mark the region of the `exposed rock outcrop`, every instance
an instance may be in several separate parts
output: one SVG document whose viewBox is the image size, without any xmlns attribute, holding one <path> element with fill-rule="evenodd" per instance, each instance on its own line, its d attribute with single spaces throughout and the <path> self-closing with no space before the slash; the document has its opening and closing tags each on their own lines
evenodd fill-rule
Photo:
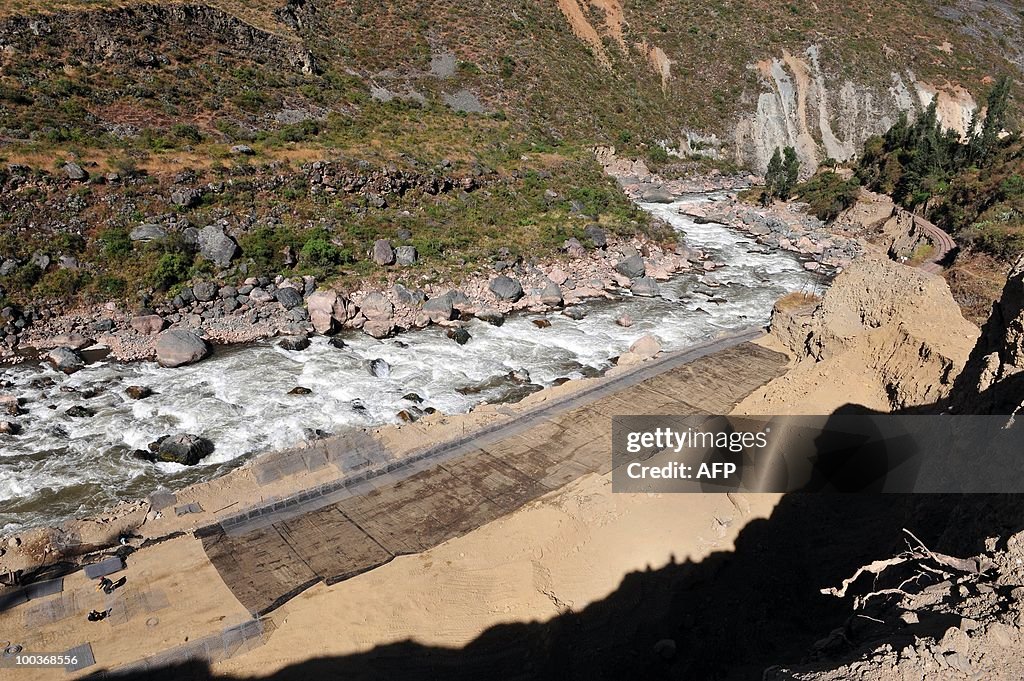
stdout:
<svg viewBox="0 0 1024 681">
<path fill-rule="evenodd" d="M 972 351 L 964 369 L 955 381 L 950 408 L 957 413 L 988 414 L 1017 414 L 1024 405 L 1024 256 L 1016 262 L 1010 272 L 1000 299 L 993 304 L 991 315 L 983 327 L 977 344 Z"/>
<path fill-rule="evenodd" d="M 735 157 L 762 174 L 774 150 L 786 146 L 794 146 L 805 174 L 812 173 L 826 156 L 842 162 L 853 158 L 869 136 L 882 133 L 894 123 L 902 111 L 912 114 L 922 110 L 936 99 L 939 120 L 943 126 L 964 133 L 977 106 L 970 93 L 960 87 L 938 88 L 928 83 L 917 81 L 912 73 L 893 72 L 888 88 L 866 86 L 849 80 L 837 81 L 828 77 L 820 64 L 820 48 L 813 44 L 800 55 L 783 51 L 782 57 L 761 61 L 754 66 L 765 89 L 758 96 L 755 110 L 741 117 L 734 134 Z"/>
</svg>

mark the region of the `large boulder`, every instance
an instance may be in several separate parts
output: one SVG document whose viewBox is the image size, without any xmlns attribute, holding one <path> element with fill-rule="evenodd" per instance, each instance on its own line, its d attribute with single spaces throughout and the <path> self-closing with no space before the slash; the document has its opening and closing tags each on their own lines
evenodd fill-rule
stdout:
<svg viewBox="0 0 1024 681">
<path fill-rule="evenodd" d="M 228 267 L 239 252 L 239 248 L 236 242 L 219 227 L 215 225 L 209 225 L 198 232 L 198 245 L 200 253 L 203 257 L 221 267 Z"/>
<path fill-rule="evenodd" d="M 170 198 L 171 203 L 179 207 L 185 208 L 189 208 L 197 205 L 202 197 L 202 193 L 198 189 L 187 187 L 182 187 L 171 191 Z"/>
<path fill-rule="evenodd" d="M 74 162 L 67 162 L 63 167 L 63 169 L 67 178 L 73 181 L 83 181 L 88 178 L 88 174 L 81 166 Z"/>
<path fill-rule="evenodd" d="M 384 239 L 380 239 L 374 242 L 372 250 L 372 258 L 375 263 L 382 266 L 391 265 L 395 263 L 395 253 L 389 241 Z"/>
<path fill-rule="evenodd" d="M 500 275 L 491 280 L 488 286 L 489 289 L 500 301 L 515 302 L 522 298 L 524 294 L 520 283 L 514 279 L 503 275 Z"/>
<path fill-rule="evenodd" d="M 583 228 L 585 237 L 589 239 L 595 248 L 605 248 L 607 245 L 607 235 L 604 229 L 594 223 Z"/>
<path fill-rule="evenodd" d="M 640 277 L 632 282 L 631 287 L 631 291 L 635 296 L 650 297 L 656 297 L 660 295 L 660 287 L 655 279 L 648 277 Z"/>
<path fill-rule="evenodd" d="M 316 332 L 322 334 L 330 334 L 337 331 L 345 319 L 338 320 L 335 311 L 339 297 L 336 291 L 330 290 L 328 291 L 317 291 L 311 294 L 306 300 L 307 309 L 312 324 Z"/>
<path fill-rule="evenodd" d="M 146 241 L 161 240 L 167 238 L 168 234 L 167 229 L 160 225 L 156 224 L 146 223 L 137 226 L 130 232 L 129 237 L 132 241 Z"/>
<path fill-rule="evenodd" d="M 418 254 L 416 248 L 410 245 L 403 245 L 405 246 L 400 246 L 395 249 L 395 260 L 398 265 L 405 266 L 415 265 L 418 259 Z"/>
<path fill-rule="evenodd" d="M 139 333 L 145 335 L 153 335 L 158 333 L 164 329 L 166 322 L 163 318 L 158 315 L 153 314 L 151 315 L 144 315 L 133 317 L 130 323 L 133 329 Z"/>
<path fill-rule="evenodd" d="M 614 267 L 616 271 L 630 279 L 637 279 L 645 276 L 646 272 L 644 261 L 640 255 L 635 254 L 618 261 Z"/>
<path fill-rule="evenodd" d="M 549 280 L 541 292 L 540 297 L 540 301 L 545 305 L 553 307 L 557 307 L 563 305 L 563 296 L 561 288 L 554 282 Z"/>
<path fill-rule="evenodd" d="M 196 465 L 201 460 L 213 452 L 215 448 L 213 443 L 205 438 L 189 434 L 182 434 L 173 436 L 164 436 L 149 446 L 154 455 L 154 459 L 158 461 L 177 463 L 188 466 Z"/>
<path fill-rule="evenodd" d="M 365 296 L 359 304 L 360 310 L 365 317 L 370 320 L 390 320 L 394 313 L 394 307 L 386 295 L 379 291 L 375 291 Z"/>
<path fill-rule="evenodd" d="M 362 330 L 367 334 L 375 338 L 380 339 L 386 338 L 392 335 L 396 329 L 395 324 L 389 319 L 369 319 L 362 325 Z"/>
<path fill-rule="evenodd" d="M 303 301 L 302 293 L 293 287 L 286 286 L 277 289 L 274 295 L 275 299 L 285 308 L 290 310 L 301 305 Z"/>
<path fill-rule="evenodd" d="M 59 371 L 69 374 L 73 373 L 81 369 L 85 366 L 84 360 L 75 352 L 68 348 L 59 347 L 53 349 L 47 354 L 46 359 Z"/>
<path fill-rule="evenodd" d="M 303 335 L 288 335 L 280 338 L 278 342 L 278 346 L 285 350 L 292 351 L 301 351 L 307 349 L 310 345 L 309 339 Z"/>
<path fill-rule="evenodd" d="M 642 193 L 641 197 L 641 201 L 651 203 L 672 203 L 675 199 L 672 193 L 662 188 L 649 188 Z"/>
<path fill-rule="evenodd" d="M 452 320 L 457 316 L 452 300 L 452 295 L 446 294 L 429 300 L 423 305 L 422 309 L 432 323 L 439 323 Z"/>
<path fill-rule="evenodd" d="M 215 283 L 208 281 L 204 281 L 196 284 L 192 287 L 192 292 L 197 301 L 204 302 L 212 301 L 216 297 L 218 288 Z"/>
<path fill-rule="evenodd" d="M 210 350 L 205 341 L 194 333 L 184 329 L 170 329 L 159 334 L 155 345 L 155 351 L 158 363 L 162 366 L 172 368 L 194 363 L 199 361 L 207 356 Z"/>
</svg>

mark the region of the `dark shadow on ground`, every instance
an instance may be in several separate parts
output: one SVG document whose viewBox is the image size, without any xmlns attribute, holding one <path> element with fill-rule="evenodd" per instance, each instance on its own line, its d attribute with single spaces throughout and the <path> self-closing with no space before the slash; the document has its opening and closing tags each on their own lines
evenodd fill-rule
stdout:
<svg viewBox="0 0 1024 681">
<path fill-rule="evenodd" d="M 983 551 L 985 537 L 1012 532 L 1024 527 L 1024 495 L 980 495 L 815 494 L 800 492 L 785 495 L 769 519 L 752 521 L 740 531 L 734 551 L 718 551 L 698 563 L 682 562 L 626 576 L 617 590 L 603 600 L 543 622 L 495 625 L 461 650 L 426 646 L 410 641 L 381 646 L 365 653 L 340 657 L 317 657 L 317 650 L 307 651 L 313 659 L 286 668 L 268 677 L 274 681 L 347 680 L 462 679 L 480 681 L 504 679 L 603 680 L 643 679 L 760 680 L 766 667 L 802 661 L 818 641 L 848 621 L 851 603 L 819 593 L 822 588 L 837 585 L 861 566 L 905 549 L 903 528 L 909 528 L 931 549 L 954 555 L 973 555 Z M 195 662 L 143 674 L 111 677 L 120 679 L 214 679 L 205 663 Z M 674 640 L 677 652 L 668 660 L 656 652 L 662 639 Z M 845 413 L 860 411 L 852 404 Z"/>
</svg>

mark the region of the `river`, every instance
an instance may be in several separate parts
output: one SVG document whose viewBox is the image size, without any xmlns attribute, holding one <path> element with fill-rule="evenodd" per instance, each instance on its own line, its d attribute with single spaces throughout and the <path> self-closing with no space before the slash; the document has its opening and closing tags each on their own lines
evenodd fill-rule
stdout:
<svg viewBox="0 0 1024 681">
<path fill-rule="evenodd" d="M 0 436 L 0 533 L 98 512 L 121 500 L 141 498 L 161 488 L 176 489 L 223 473 L 258 452 L 287 447 L 319 432 L 332 432 L 347 426 L 375 426 L 398 421 L 397 412 L 413 405 L 403 397 L 412 391 L 423 398 L 423 405 L 448 413 L 465 412 L 481 402 L 508 399 L 515 386 L 499 379 L 513 370 L 526 369 L 535 385 L 546 386 L 563 377 L 576 378 L 601 372 L 639 336 L 654 333 L 668 350 L 681 348 L 720 332 L 767 322 L 774 300 L 791 291 L 821 289 L 823 277 L 806 271 L 795 255 L 778 250 L 766 251 L 740 232 L 715 224 L 699 225 L 677 212 L 681 205 L 711 201 L 715 195 L 694 196 L 673 204 L 641 204 L 685 233 L 687 244 L 702 249 L 726 265 L 709 276 L 719 285 L 711 287 L 699 281 L 700 272 L 684 273 L 661 285 L 662 298 L 625 297 L 617 301 L 594 301 L 583 305 L 587 316 L 577 321 L 560 314 L 546 315 L 552 326 L 540 330 L 531 321 L 543 315 L 524 314 L 511 317 L 499 328 L 473 319 L 467 326 L 472 338 L 466 346 L 457 345 L 436 327 L 379 341 L 358 332 L 343 334 L 347 347 L 339 350 L 317 336 L 309 349 L 297 352 L 281 350 L 271 341 L 221 350 L 200 364 L 174 369 L 159 368 L 154 362 L 99 361 L 68 377 L 45 364 L 26 364 L 0 369 L 0 389 L 25 399 L 20 436 Z M 181 432 L 199 434 L 215 442 L 216 451 L 196 467 L 140 461 L 131 454 L 163 435 Z M 392 365 L 389 376 L 375 377 L 366 369 L 365 361 L 380 358 Z M 156 394 L 142 401 L 127 398 L 126 386 L 148 386 Z M 95 413 L 91 418 L 70 418 L 65 412 L 74 405 L 85 405 Z M 629 329 L 614 323 L 624 313 L 636 320 Z M 311 389 L 308 395 L 287 395 L 296 385 Z"/>
</svg>

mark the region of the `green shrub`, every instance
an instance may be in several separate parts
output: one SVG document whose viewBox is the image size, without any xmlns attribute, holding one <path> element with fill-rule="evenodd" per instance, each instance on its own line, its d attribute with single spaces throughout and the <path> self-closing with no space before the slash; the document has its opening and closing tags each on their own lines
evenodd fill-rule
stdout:
<svg viewBox="0 0 1024 681">
<path fill-rule="evenodd" d="M 115 259 L 125 258 L 132 253 L 133 246 L 130 238 L 129 233 L 126 229 L 118 227 L 114 227 L 105 230 L 99 234 L 99 240 L 102 245 L 103 253 L 108 257 Z"/>
<path fill-rule="evenodd" d="M 331 242 L 327 234 L 322 230 L 314 230 L 314 234 L 304 243 L 299 254 L 300 263 L 308 267 L 321 268 L 327 268 L 341 264 L 347 259 L 341 249 Z"/>
<path fill-rule="evenodd" d="M 157 289 L 165 291 L 188 278 L 192 262 L 187 255 L 177 252 L 171 252 L 162 254 L 151 274 L 151 283 Z"/>
<path fill-rule="evenodd" d="M 796 187 L 795 192 L 799 199 L 809 204 L 809 211 L 821 220 L 827 222 L 834 220 L 843 211 L 856 203 L 860 182 L 856 179 L 845 180 L 833 171 L 820 172 L 810 179 Z"/>
<path fill-rule="evenodd" d="M 70 269 L 56 269 L 42 276 L 33 289 L 34 293 L 44 298 L 57 299 L 73 299 L 80 293 L 85 281 L 85 275 L 78 271 Z"/>
</svg>

